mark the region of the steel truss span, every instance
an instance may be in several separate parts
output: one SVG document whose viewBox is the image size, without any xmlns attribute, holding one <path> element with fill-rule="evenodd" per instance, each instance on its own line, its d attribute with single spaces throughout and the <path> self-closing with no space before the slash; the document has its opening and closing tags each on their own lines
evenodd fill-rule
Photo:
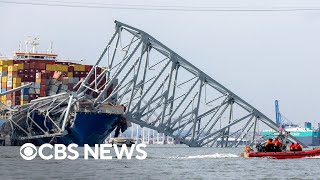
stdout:
<svg viewBox="0 0 320 180">
<path fill-rule="evenodd" d="M 125 117 L 130 121 L 144 127 L 150 128 L 179 140 L 189 146 L 195 147 L 204 146 L 233 147 L 243 143 L 245 137 L 251 134 L 249 143 L 254 142 L 257 138 L 257 123 L 263 123 L 275 130 L 278 129 L 276 123 L 245 101 L 199 69 L 170 49 L 144 31 L 138 29 L 115 20 L 115 31 L 98 60 L 95 66 L 106 67 L 103 73 L 99 76 L 95 76 L 95 80 L 92 84 L 88 85 L 90 77 L 96 75 L 95 68 L 92 69 L 90 73 L 84 81 L 78 91 L 93 90 L 100 94 L 94 101 L 94 107 L 97 108 L 103 103 L 108 102 L 118 105 L 124 104 L 126 107 Z M 108 79 L 103 88 L 94 88 L 99 87 L 99 80 L 103 76 L 107 76 Z M 109 97 L 104 97 L 105 93 L 116 81 L 116 85 L 113 89 Z M 290 135 L 290 140 L 297 141 L 294 137 Z"/>
<path fill-rule="evenodd" d="M 277 124 L 245 101 L 160 42 L 145 32 L 120 22 L 116 21 L 115 31 L 99 58 L 85 79 L 76 84 L 73 92 L 66 92 L 34 100 L 27 104 L 11 109 L 3 105 L 10 113 L 6 114 L 11 126 L 13 139 L 25 140 L 46 137 L 54 139 L 67 133 L 66 124 L 73 124 L 74 112 L 81 110 L 82 106 L 89 107 L 92 112 L 101 112 L 101 107 L 107 103 L 126 106 L 125 116 L 127 120 L 143 127 L 149 128 L 172 137 L 189 146 L 196 147 L 204 146 L 233 147 L 246 143 L 252 144 L 258 137 L 256 133 L 260 122 L 277 131 Z M 35 117 L 40 114 L 44 117 L 45 125 L 39 124 Z M 53 131 L 49 132 L 46 122 L 53 124 Z M 35 134 L 31 128 L 36 126 L 40 130 Z M 295 142 L 299 141 L 290 135 L 289 139 Z M 104 67 L 101 73 L 96 67 Z"/>
</svg>

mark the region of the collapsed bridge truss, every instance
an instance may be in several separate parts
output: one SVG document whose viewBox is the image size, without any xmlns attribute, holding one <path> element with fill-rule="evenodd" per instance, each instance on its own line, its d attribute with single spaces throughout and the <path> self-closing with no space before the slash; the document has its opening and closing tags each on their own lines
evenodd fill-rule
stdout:
<svg viewBox="0 0 320 180">
<path fill-rule="evenodd" d="M 190 146 L 212 146 L 227 147 L 238 146 L 242 140 L 248 133 L 252 134 L 252 143 L 257 137 L 257 127 L 258 121 L 277 131 L 277 125 L 270 119 L 258 110 L 186 60 L 154 38 L 145 32 L 133 27 L 117 21 L 116 20 L 115 31 L 107 45 L 98 60 L 95 67 L 107 67 L 101 75 L 106 75 L 108 80 L 103 89 L 92 86 L 85 86 L 90 77 L 88 76 L 78 91 L 84 91 L 84 89 L 93 90 L 101 94 L 94 100 L 94 106 L 97 108 L 106 101 L 110 101 L 118 105 L 124 104 L 127 108 L 125 115 L 128 120 L 141 126 L 149 128 L 173 137 Z M 116 80 L 118 85 L 114 87 L 110 97 L 105 97 L 105 92 Z M 288 137 L 293 141 L 298 141 L 291 135 Z M 95 68 L 93 68 L 89 74 L 95 74 Z M 95 76 L 96 81 L 94 82 L 98 84 L 99 77 Z"/>
<path fill-rule="evenodd" d="M 257 127 L 260 122 L 277 131 L 277 124 L 255 108 L 212 78 L 160 42 L 145 32 L 120 22 L 116 21 L 115 31 L 101 55 L 85 79 L 78 83 L 73 92 L 66 92 L 34 100 L 28 104 L 12 109 L 4 107 L 10 111 L 8 119 L 13 129 L 17 130 L 19 135 L 18 139 L 29 139 L 61 136 L 66 133 L 66 124 L 72 124 L 73 113 L 81 108 L 81 103 L 85 102 L 92 112 L 100 112 L 103 105 L 107 103 L 115 105 L 124 105 L 126 109 L 124 115 L 128 121 L 157 131 L 173 137 L 183 143 L 193 147 L 206 146 L 232 147 L 238 146 L 247 135 L 251 133 L 251 143 L 257 139 Z M 40 113 L 44 118 L 44 125 L 40 125 L 33 118 Z M 46 125 L 47 121 L 52 123 L 54 131 L 50 132 Z M 40 128 L 37 134 L 33 134 L 31 127 L 36 127 Z M 293 136 L 289 135 L 291 141 L 298 141 Z M 105 67 L 101 72 L 97 67 Z"/>
</svg>

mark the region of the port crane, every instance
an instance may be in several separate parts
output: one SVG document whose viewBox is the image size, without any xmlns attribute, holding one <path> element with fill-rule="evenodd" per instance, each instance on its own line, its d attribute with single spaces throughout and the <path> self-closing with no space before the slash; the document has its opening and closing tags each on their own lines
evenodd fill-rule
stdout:
<svg viewBox="0 0 320 180">
<path fill-rule="evenodd" d="M 294 124 L 284 116 L 281 114 L 279 105 L 279 101 L 277 100 L 275 100 L 275 109 L 276 119 L 276 123 L 278 126 L 278 127 L 283 129 L 284 128 L 286 127 L 284 126 L 298 126 Z"/>
</svg>

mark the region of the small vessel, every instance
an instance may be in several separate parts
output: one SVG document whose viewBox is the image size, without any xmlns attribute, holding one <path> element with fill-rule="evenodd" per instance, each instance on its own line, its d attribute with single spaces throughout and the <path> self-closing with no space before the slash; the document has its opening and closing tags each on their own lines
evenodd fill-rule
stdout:
<svg viewBox="0 0 320 180">
<path fill-rule="evenodd" d="M 278 135 L 278 139 L 279 139 L 282 145 L 277 149 L 275 148 L 270 150 L 266 150 L 267 148 L 261 143 L 256 146 L 257 151 L 254 151 L 250 146 L 246 146 L 244 152 L 240 153 L 240 157 L 249 158 L 262 158 L 283 159 L 287 159 L 304 158 L 311 157 L 320 156 L 320 147 L 317 147 L 312 149 L 300 151 L 288 151 L 286 147 L 289 142 L 287 140 L 288 133 L 282 134 L 280 132 L 280 135 Z"/>
<path fill-rule="evenodd" d="M 254 158 L 254 157 L 259 158 L 263 158 L 282 159 L 289 159 L 302 158 L 311 157 L 320 156 L 320 147 L 309 150 L 299 151 L 291 151 L 273 152 L 255 152 L 250 148 L 246 147 L 246 150 L 240 154 L 240 157 L 249 158 Z"/>
<path fill-rule="evenodd" d="M 115 144 L 119 147 L 120 147 L 124 144 L 125 144 L 129 147 L 131 147 L 134 143 L 135 145 L 135 140 L 130 138 L 120 137 L 116 137 L 118 138 L 111 138 L 109 141 L 110 144 Z"/>
</svg>

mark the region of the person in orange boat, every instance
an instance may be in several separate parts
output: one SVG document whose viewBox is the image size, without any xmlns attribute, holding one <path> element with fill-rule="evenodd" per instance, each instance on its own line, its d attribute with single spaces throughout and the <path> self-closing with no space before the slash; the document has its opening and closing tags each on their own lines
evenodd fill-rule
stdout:
<svg viewBox="0 0 320 180">
<path fill-rule="evenodd" d="M 275 138 L 274 142 L 273 140 L 274 146 L 274 148 L 276 152 L 281 152 L 282 143 L 280 142 L 278 138 Z"/>
<path fill-rule="evenodd" d="M 296 143 L 295 147 L 295 151 L 302 151 L 302 148 L 300 144 L 298 143 Z"/>
<path fill-rule="evenodd" d="M 272 139 L 268 139 L 266 143 L 265 148 L 266 152 L 270 152 L 274 151 L 274 143 L 273 145 Z"/>
<path fill-rule="evenodd" d="M 295 151 L 295 145 L 292 141 L 292 144 L 290 146 L 290 151 Z"/>
</svg>

